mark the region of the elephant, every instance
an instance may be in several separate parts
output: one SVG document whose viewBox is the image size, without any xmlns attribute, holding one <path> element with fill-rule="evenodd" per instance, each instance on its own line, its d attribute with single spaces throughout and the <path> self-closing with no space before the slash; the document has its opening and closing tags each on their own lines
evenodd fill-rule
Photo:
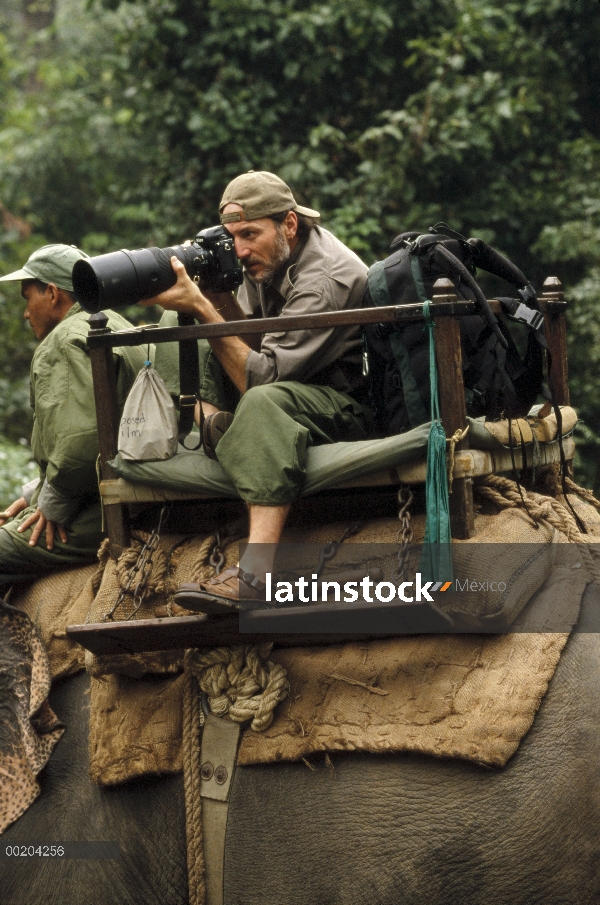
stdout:
<svg viewBox="0 0 600 905">
<path fill-rule="evenodd" d="M 504 905 L 598 905 L 600 895 L 600 635 L 585 629 L 600 603 L 600 589 L 590 584 L 584 595 L 578 629 L 570 637 L 534 723 L 508 764 L 499 771 L 469 763 L 415 755 L 340 754 L 310 770 L 303 762 L 238 768 L 233 779 L 225 853 L 224 905 Z M 0 904 L 7 905 L 183 905 L 188 902 L 183 781 L 180 775 L 135 781 L 111 790 L 96 787 L 87 776 L 86 674 L 58 682 L 51 695 L 51 706 L 68 727 L 41 776 L 42 794 L 0 838 L 1 848 L 19 842 L 55 843 L 67 840 L 93 839 L 120 842 L 121 858 L 114 860 L 72 860 L 2 857 L 1 862 Z"/>
</svg>

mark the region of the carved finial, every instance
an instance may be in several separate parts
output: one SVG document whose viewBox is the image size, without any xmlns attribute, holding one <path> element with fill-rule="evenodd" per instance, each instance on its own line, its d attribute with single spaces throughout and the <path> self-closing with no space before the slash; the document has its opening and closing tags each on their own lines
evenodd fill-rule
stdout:
<svg viewBox="0 0 600 905">
<path fill-rule="evenodd" d="M 445 277 L 437 279 L 433 287 L 432 301 L 442 301 L 453 302 L 457 300 L 455 286 L 449 278 Z"/>
<path fill-rule="evenodd" d="M 106 330 L 108 322 L 108 318 L 104 311 L 100 311 L 90 315 L 88 322 L 90 324 L 91 330 Z"/>
<path fill-rule="evenodd" d="M 547 277 L 543 284 L 543 289 L 553 292 L 562 291 L 562 284 L 560 280 L 556 277 L 551 276 Z"/>
</svg>

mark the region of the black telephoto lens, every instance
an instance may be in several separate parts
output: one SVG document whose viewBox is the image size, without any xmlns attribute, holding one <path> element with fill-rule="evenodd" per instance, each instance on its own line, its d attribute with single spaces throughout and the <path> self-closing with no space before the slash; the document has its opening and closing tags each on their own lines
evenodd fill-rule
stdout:
<svg viewBox="0 0 600 905">
<path fill-rule="evenodd" d="M 203 284 L 208 291 L 219 292 L 230 291 L 242 283 L 242 270 L 235 254 L 233 237 L 222 225 L 202 231 L 190 245 L 161 248 L 156 247 L 134 250 L 123 250 L 77 261 L 72 272 L 74 293 L 81 306 L 91 314 L 107 308 L 119 308 L 138 303 L 142 299 L 152 298 L 176 284 L 176 276 L 171 264 L 171 257 L 176 256 L 184 265 L 189 276 L 202 278 Z"/>
<path fill-rule="evenodd" d="M 175 284 L 176 276 L 169 259 L 174 255 L 185 265 L 188 272 L 193 271 L 193 259 L 206 253 L 202 250 L 194 250 L 194 255 L 190 254 L 192 247 L 177 246 L 172 248 L 150 248 L 131 251 L 123 250 L 77 261 L 73 269 L 73 285 L 76 298 L 86 311 L 93 313 L 109 308 L 126 307 L 146 298 L 151 298 Z"/>
</svg>

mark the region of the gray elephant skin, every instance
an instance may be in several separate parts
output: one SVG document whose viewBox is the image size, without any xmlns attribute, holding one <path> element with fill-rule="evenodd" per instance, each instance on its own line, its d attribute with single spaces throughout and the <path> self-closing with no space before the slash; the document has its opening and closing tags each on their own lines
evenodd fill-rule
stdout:
<svg viewBox="0 0 600 905">
<path fill-rule="evenodd" d="M 590 905 L 600 903 L 600 635 L 578 631 L 570 637 L 534 725 L 504 770 L 488 770 L 466 763 L 409 755 L 372 756 L 353 754 L 332 757 L 333 768 L 315 759 L 315 771 L 300 763 L 238 768 L 233 782 L 225 857 L 225 905 Z M 111 790 L 100 789 L 87 778 L 87 676 L 81 675 L 58 684 L 52 694 L 52 706 L 68 727 L 41 776 L 42 793 L 25 814 L 0 837 L 0 844 L 89 840 L 119 841 L 122 855 L 117 861 L 0 858 L 0 905 L 183 905 L 188 902 L 182 776 L 134 782 Z M 600 604 L 600 593 L 591 585 L 584 596 L 580 626 Z"/>
</svg>

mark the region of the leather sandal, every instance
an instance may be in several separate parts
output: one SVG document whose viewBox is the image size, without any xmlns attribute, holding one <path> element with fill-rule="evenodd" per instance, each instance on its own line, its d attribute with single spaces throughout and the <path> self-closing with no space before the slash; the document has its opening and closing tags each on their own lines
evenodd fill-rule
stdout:
<svg viewBox="0 0 600 905">
<path fill-rule="evenodd" d="M 234 416 L 231 412 L 219 411 L 204 417 L 202 427 L 202 441 L 205 454 L 211 459 L 216 460 L 216 448 L 219 442 L 232 423 Z"/>
<path fill-rule="evenodd" d="M 209 615 L 228 612 L 256 604 L 264 604 L 266 584 L 252 573 L 242 570 L 238 565 L 227 569 L 219 575 L 215 577 L 202 582 L 190 582 L 181 584 L 174 596 L 174 600 L 178 605 L 197 612 L 201 612 Z"/>
</svg>

